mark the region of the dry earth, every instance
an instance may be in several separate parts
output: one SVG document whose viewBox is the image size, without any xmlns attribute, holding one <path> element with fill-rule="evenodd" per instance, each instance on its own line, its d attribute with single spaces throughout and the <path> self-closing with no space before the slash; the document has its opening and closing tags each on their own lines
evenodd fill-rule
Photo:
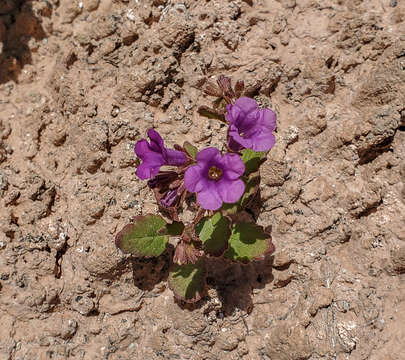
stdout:
<svg viewBox="0 0 405 360">
<path fill-rule="evenodd" d="M 404 360 L 405 331 L 405 4 L 403 0 L 120 0 L 0 0 L 0 359 L 188 359 L 297 360 L 301 359 Z M 131 260 L 115 248 L 113 241 L 116 232 L 138 214 L 156 211 L 151 191 L 135 177 L 133 145 L 152 125 L 164 135 L 169 146 L 186 139 L 200 147 L 222 144 L 226 131 L 221 123 L 198 116 L 197 107 L 210 101 L 202 92 L 206 80 L 221 74 L 243 79 L 253 87 L 256 100 L 275 109 L 278 115 L 277 143 L 264 167 L 261 192 L 264 204 L 258 223 L 271 227 L 276 253 L 264 262 L 244 266 L 211 264 L 208 297 L 192 307 L 175 302 L 166 284 L 169 254 L 154 261 Z"/>
</svg>

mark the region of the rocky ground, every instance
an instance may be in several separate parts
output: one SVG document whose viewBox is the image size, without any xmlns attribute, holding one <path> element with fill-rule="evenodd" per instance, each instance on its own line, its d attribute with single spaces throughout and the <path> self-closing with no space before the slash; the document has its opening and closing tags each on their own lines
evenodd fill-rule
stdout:
<svg viewBox="0 0 405 360">
<path fill-rule="evenodd" d="M 404 360 L 405 325 L 405 3 L 400 0 L 233 0 L 32 0 L 0 0 L 0 359 L 129 359 L 256 360 L 343 359 Z M 165 136 L 168 145 L 187 140 L 201 148 L 222 143 L 226 131 L 221 123 L 201 117 L 195 109 L 211 100 L 201 91 L 208 79 L 222 74 L 246 81 L 261 104 L 274 108 L 278 115 L 277 141 L 263 169 L 261 193 L 264 205 L 258 223 L 271 228 L 276 251 L 272 258 L 246 266 L 211 263 L 208 297 L 191 307 L 176 302 L 167 286 L 168 255 L 149 261 L 133 260 L 116 249 L 113 240 L 116 233 L 135 216 L 156 211 L 151 191 L 135 177 L 133 145 L 152 126 Z"/>
</svg>

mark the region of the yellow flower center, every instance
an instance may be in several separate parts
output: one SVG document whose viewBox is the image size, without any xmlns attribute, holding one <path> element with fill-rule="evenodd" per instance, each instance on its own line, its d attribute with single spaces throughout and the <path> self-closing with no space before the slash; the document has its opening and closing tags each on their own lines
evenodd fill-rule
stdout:
<svg viewBox="0 0 405 360">
<path fill-rule="evenodd" d="M 209 169 L 208 173 L 208 177 L 212 180 L 213 180 L 217 181 L 220 180 L 223 174 L 223 171 L 215 166 L 213 166 Z"/>
</svg>

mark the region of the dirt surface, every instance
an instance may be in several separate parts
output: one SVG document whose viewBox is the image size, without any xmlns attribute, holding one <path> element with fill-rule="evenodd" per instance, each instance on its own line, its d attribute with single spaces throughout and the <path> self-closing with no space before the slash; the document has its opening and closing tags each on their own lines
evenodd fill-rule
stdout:
<svg viewBox="0 0 405 360">
<path fill-rule="evenodd" d="M 0 0 L 0 359 L 123 359 L 262 360 L 338 359 L 404 360 L 405 335 L 405 2 L 401 0 L 235 0 L 81 0 Z M 246 81 L 261 104 L 274 108 L 278 115 L 277 141 L 263 170 L 261 193 L 264 205 L 258 223 L 271 228 L 276 251 L 270 259 L 245 266 L 210 263 L 209 296 L 192 307 L 176 303 L 166 284 L 169 254 L 155 260 L 135 260 L 123 255 L 114 245 L 114 235 L 135 216 L 157 211 L 151 191 L 135 175 L 133 145 L 153 126 L 164 136 L 168 145 L 187 140 L 201 148 L 221 144 L 226 135 L 224 125 L 198 116 L 197 107 L 211 101 L 201 90 L 208 79 L 223 74 Z"/>
</svg>

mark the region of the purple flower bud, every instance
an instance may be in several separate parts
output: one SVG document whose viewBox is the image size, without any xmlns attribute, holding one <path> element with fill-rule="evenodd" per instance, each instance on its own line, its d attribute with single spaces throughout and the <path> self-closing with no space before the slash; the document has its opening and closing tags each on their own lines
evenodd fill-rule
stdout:
<svg viewBox="0 0 405 360">
<path fill-rule="evenodd" d="M 178 188 L 175 189 L 170 190 L 169 189 L 160 201 L 161 205 L 167 208 L 173 205 L 173 204 L 176 200 L 178 195 Z"/>
<path fill-rule="evenodd" d="M 252 149 L 255 151 L 268 151 L 275 145 L 275 137 L 273 133 L 276 127 L 276 115 L 272 110 L 265 108 L 260 110 L 258 105 L 254 99 L 245 97 L 241 97 L 232 104 L 227 105 L 226 119 L 229 123 L 228 141 L 230 149 L 237 151 L 246 148 Z"/>
<path fill-rule="evenodd" d="M 216 210 L 220 208 L 223 202 L 228 203 L 233 203 L 238 201 L 242 195 L 245 189 L 245 184 L 240 178 L 243 174 L 245 170 L 245 166 L 240 156 L 236 154 L 228 154 L 222 155 L 218 149 L 211 147 L 203 150 L 196 155 L 197 164 L 188 168 L 185 173 L 184 180 L 185 187 L 188 191 L 197 193 L 197 201 L 204 209 L 211 210 Z"/>
<path fill-rule="evenodd" d="M 136 154 L 143 162 L 138 166 L 136 174 L 141 180 L 152 178 L 158 174 L 161 166 L 166 165 L 180 166 L 185 164 L 187 160 L 186 155 L 182 152 L 175 150 L 165 148 L 162 137 L 154 129 L 148 129 L 148 136 L 151 140 L 149 144 L 145 138 L 137 142 L 134 149 Z"/>
<path fill-rule="evenodd" d="M 174 182 L 178 177 L 178 173 L 174 171 L 163 171 L 159 173 L 155 176 L 155 177 L 148 181 L 147 184 L 151 189 L 157 188 L 162 189 L 160 188 L 168 187 L 170 183 Z"/>
</svg>

